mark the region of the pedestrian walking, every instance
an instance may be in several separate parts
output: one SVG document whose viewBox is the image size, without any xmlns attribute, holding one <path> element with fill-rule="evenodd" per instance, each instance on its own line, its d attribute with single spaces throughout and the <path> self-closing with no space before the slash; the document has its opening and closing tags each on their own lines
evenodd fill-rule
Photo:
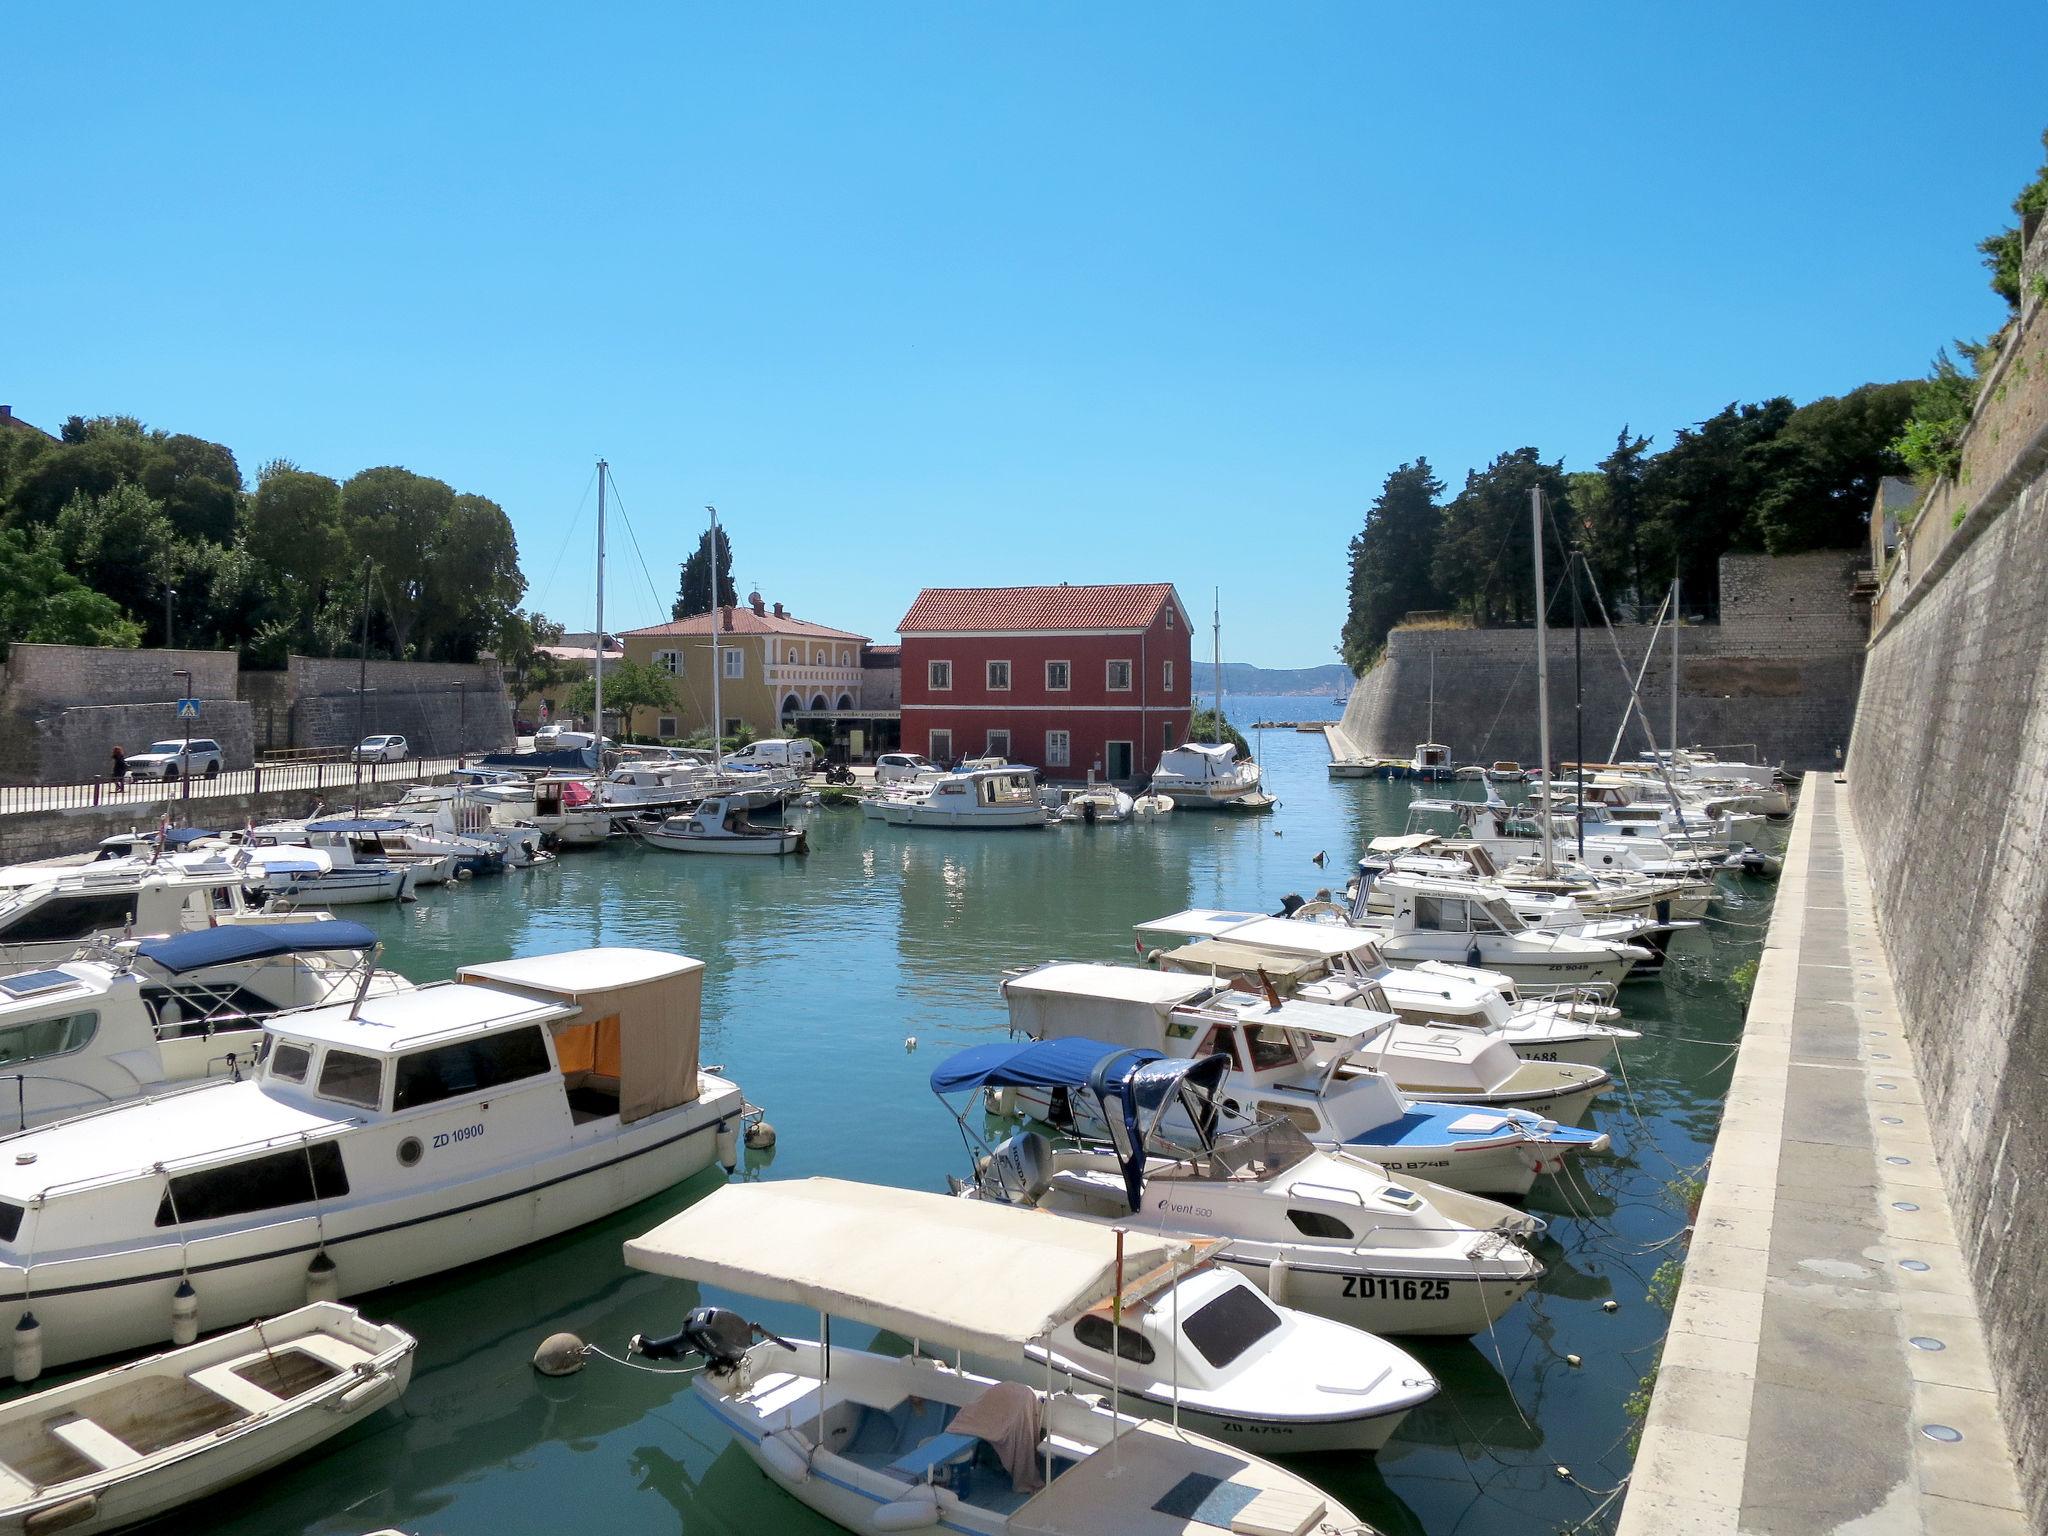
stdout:
<svg viewBox="0 0 2048 1536">
<path fill-rule="evenodd" d="M 124 749 L 117 743 L 111 749 L 110 779 L 115 794 L 122 794 L 124 790 L 127 768 Z"/>
</svg>

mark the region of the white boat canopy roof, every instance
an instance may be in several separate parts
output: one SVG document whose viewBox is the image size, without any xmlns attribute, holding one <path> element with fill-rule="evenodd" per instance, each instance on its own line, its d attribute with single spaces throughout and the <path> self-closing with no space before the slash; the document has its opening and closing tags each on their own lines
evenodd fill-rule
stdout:
<svg viewBox="0 0 2048 1536">
<path fill-rule="evenodd" d="M 1376 837 L 1368 843 L 1369 852 L 1393 854 L 1410 852 L 1442 842 L 1441 838 L 1433 834 L 1422 833 L 1405 835 Z"/>
<path fill-rule="evenodd" d="M 1109 1227 L 991 1203 L 825 1178 L 727 1185 L 623 1247 L 630 1266 L 802 1306 L 925 1341 L 1010 1355 L 1109 1298 L 1117 1283 L 1117 1233 Z M 1127 1302 L 1135 1284 L 1202 1246 L 1131 1231 L 1124 1236 L 1123 1280 Z"/>
<path fill-rule="evenodd" d="M 1001 989 L 1006 996 L 1081 998 L 1142 1004 L 1162 1012 L 1198 997 L 1208 990 L 1203 984 L 1185 977 L 1129 965 L 1080 962 L 1053 962 L 1005 980 Z"/>
</svg>

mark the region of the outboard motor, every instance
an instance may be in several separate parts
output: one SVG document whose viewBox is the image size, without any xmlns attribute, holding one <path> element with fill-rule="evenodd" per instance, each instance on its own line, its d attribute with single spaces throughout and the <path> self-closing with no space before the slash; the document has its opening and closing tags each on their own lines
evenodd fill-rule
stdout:
<svg viewBox="0 0 2048 1536">
<path fill-rule="evenodd" d="M 1049 1186 L 1052 1169 L 1052 1151 L 1050 1141 L 1041 1133 L 1025 1129 L 996 1144 L 977 1167 L 977 1183 L 983 1195 L 989 1198 L 1035 1204 Z"/>
<path fill-rule="evenodd" d="M 1280 911 L 1273 915 L 1283 918 L 1291 918 L 1300 908 L 1306 904 L 1303 897 L 1297 893 L 1287 893 L 1281 898 Z"/>
<path fill-rule="evenodd" d="M 756 1339 L 768 1339 L 793 1352 L 796 1346 L 728 1309 L 702 1306 L 689 1312 L 681 1329 L 673 1335 L 652 1339 L 636 1334 L 629 1344 L 629 1353 L 652 1359 L 681 1360 L 693 1354 L 702 1356 L 711 1372 L 735 1370 Z"/>
</svg>

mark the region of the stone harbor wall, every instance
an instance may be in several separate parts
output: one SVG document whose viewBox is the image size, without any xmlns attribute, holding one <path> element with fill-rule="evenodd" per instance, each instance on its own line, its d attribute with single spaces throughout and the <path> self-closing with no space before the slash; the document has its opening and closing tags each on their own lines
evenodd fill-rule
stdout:
<svg viewBox="0 0 2048 1536">
<path fill-rule="evenodd" d="M 113 744 L 135 753 L 153 741 L 185 735 L 173 702 L 186 685 L 175 674 L 187 670 L 202 711 L 189 733 L 221 742 L 229 770 L 249 767 L 258 752 L 347 747 L 358 741 L 357 660 L 293 657 L 284 671 L 242 673 L 233 652 L 141 650 L 18 644 L 11 648 L 0 691 L 0 783 L 78 783 L 104 776 Z M 372 660 L 362 708 L 363 734 L 405 734 L 417 756 L 510 749 L 515 745 L 511 705 L 498 664 L 423 664 Z"/>
<path fill-rule="evenodd" d="M 1851 593 L 1862 550 L 1781 557 L 1730 555 L 1721 562 L 1722 623 L 1686 626 L 1679 638 L 1679 734 L 1687 744 L 1732 747 L 1751 743 L 1765 760 L 1795 769 L 1836 766 L 1849 741 L 1863 662 L 1868 608 Z M 1432 664 L 1434 672 L 1433 738 L 1449 747 L 1454 762 L 1537 761 L 1539 754 L 1534 630 L 1417 630 L 1394 630 L 1382 661 L 1357 682 L 1340 728 L 1366 754 L 1406 758 L 1432 731 Z M 1605 761 L 1653 632 L 1649 625 L 1583 631 L 1584 741 L 1587 759 Z M 1569 626 L 1550 632 L 1552 750 L 1560 761 L 1576 757 L 1572 633 Z M 1643 700 L 1660 743 L 1668 732 L 1671 634 L 1666 626 L 1642 681 Z M 1631 721 L 1620 754 L 1632 758 L 1647 745 L 1638 725 Z"/>
<path fill-rule="evenodd" d="M 1964 1253 L 1972 1270 L 2009 1433 L 2038 1531 L 2048 1529 L 2048 1211 L 2048 883 L 2048 431 L 2048 305 L 2036 300 L 1980 396 L 1958 481 L 1970 504 L 1920 542 L 1939 551 L 1918 570 L 1891 569 L 1869 658 L 1847 770 L 1849 800 L 1868 858 L 1881 934 L 1898 984 L 1901 1013 L 1920 1053 L 1921 1085 Z M 1945 481 L 1929 494 L 1930 517 L 1942 509 Z M 2032 242 L 2037 259 L 2048 242 L 2046 230 Z"/>
</svg>

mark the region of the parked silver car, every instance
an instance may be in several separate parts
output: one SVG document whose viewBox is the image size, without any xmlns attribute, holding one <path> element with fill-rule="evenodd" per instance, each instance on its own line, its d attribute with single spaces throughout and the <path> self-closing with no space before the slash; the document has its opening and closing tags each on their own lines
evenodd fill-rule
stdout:
<svg viewBox="0 0 2048 1536">
<path fill-rule="evenodd" d="M 125 762 L 127 773 L 136 778 L 174 780 L 187 776 L 216 777 L 223 769 L 223 753 L 217 741 L 207 738 L 194 738 L 189 741 L 173 740 L 152 743 L 145 751 L 127 756 Z"/>
</svg>

